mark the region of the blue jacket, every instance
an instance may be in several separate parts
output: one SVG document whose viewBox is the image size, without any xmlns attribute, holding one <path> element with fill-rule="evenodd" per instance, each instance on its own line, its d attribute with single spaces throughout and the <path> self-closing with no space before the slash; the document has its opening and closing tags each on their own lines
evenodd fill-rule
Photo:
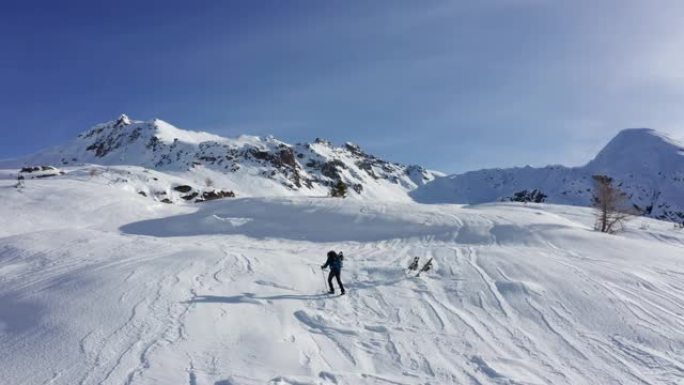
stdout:
<svg viewBox="0 0 684 385">
<path fill-rule="evenodd" d="M 342 255 L 335 253 L 334 257 L 332 255 L 328 257 L 326 262 L 323 266 L 323 268 L 330 266 L 331 271 L 333 271 L 337 272 L 341 271 L 343 264 L 343 255 Z"/>
</svg>

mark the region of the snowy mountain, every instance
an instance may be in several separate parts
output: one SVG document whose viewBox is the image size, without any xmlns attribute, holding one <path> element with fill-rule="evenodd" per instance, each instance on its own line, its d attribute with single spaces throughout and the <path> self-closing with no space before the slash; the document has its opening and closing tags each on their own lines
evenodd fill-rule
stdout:
<svg viewBox="0 0 684 385">
<path fill-rule="evenodd" d="M 612 236 L 592 231 L 592 210 L 578 207 L 500 203 L 479 206 L 427 205 L 410 202 L 302 197 L 239 198 L 194 205 L 167 205 L 136 194 L 123 194 L 97 179 L 68 173 L 63 176 L 27 180 L 25 188 L 14 188 L 15 180 L 0 176 L 0 278 L 0 383 L 15 385 L 148 385 L 157 384 L 230 385 L 544 384 L 565 385 L 623 384 L 680 384 L 684 374 L 684 233 L 665 222 L 638 217 L 624 233 Z M 345 251 L 342 276 L 348 292 L 343 298 L 325 295 L 325 273 L 319 269 L 329 249 Z M 422 263 L 433 257 L 434 269 L 417 277 L 405 268 L 416 255 Z"/>
<path fill-rule="evenodd" d="M 185 179 L 188 185 L 203 185 L 208 178 L 213 185 L 236 192 L 238 196 L 293 195 L 325 195 L 336 182 L 341 181 L 347 184 L 350 196 L 407 200 L 406 193 L 434 179 L 436 174 L 418 166 L 406 166 L 380 159 L 363 151 L 356 145 L 349 143 L 339 148 L 321 138 L 311 143 L 288 144 L 271 137 L 264 138 L 249 136 L 230 139 L 206 133 L 181 130 L 161 120 L 135 121 L 122 114 L 117 120 L 97 125 L 83 133 L 70 143 L 17 160 L 0 162 L 0 168 L 44 165 L 77 168 L 83 165 L 136 166 Z"/>
<path fill-rule="evenodd" d="M 557 166 L 481 170 L 440 178 L 412 192 L 412 196 L 419 202 L 434 203 L 479 203 L 509 200 L 517 193 L 537 191 L 546 196 L 545 202 L 589 206 L 592 196 L 592 175 L 602 174 L 612 177 L 619 188 L 626 193 L 634 207 L 648 216 L 680 222 L 684 221 L 684 145 L 677 142 L 651 129 L 627 129 L 622 131 L 605 146 L 594 159 L 584 166 L 572 168 Z"/>
<path fill-rule="evenodd" d="M 592 232 L 592 209 L 559 205 L 498 203 L 466 206 L 416 203 L 407 193 L 429 201 L 494 201 L 524 189 L 539 189 L 554 200 L 586 205 L 591 174 L 611 173 L 640 205 L 654 202 L 651 215 L 672 215 L 681 189 L 681 146 L 650 130 L 625 130 L 585 167 L 494 170 L 436 179 L 434 173 L 381 160 L 350 144 L 338 148 L 325 141 L 291 145 L 269 138 L 243 137 L 232 139 L 181 130 L 159 120 L 140 122 L 124 117 L 86 131 L 71 143 L 21 159 L 0 163 L 0 343 L 0 383 L 16 385 L 142 385 L 163 384 L 216 385 L 556 384 L 560 385 L 631 384 L 679 385 L 684 377 L 684 231 L 660 220 L 636 217 L 620 235 Z M 345 251 L 342 277 L 348 293 L 340 298 L 326 294 L 326 272 L 320 269 L 328 249 Z M 336 180 L 350 185 L 352 199 L 321 199 Z M 416 256 L 422 265 L 431 260 L 433 268 L 419 276 L 406 268 Z M 203 204 L 165 204 L 189 201 Z"/>
</svg>

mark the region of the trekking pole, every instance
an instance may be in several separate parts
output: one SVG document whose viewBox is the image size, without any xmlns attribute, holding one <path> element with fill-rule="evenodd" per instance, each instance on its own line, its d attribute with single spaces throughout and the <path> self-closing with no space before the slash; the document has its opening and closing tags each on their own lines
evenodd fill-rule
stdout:
<svg viewBox="0 0 684 385">
<path fill-rule="evenodd" d="M 321 269 L 322 279 L 323 277 L 324 288 L 324 292 L 326 292 L 328 291 L 327 282 L 325 277 L 325 273 L 323 269 Z"/>
</svg>

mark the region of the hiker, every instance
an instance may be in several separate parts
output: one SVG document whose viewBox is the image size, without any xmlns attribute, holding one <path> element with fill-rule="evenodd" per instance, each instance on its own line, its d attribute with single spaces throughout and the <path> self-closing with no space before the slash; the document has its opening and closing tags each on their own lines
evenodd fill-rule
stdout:
<svg viewBox="0 0 684 385">
<path fill-rule="evenodd" d="M 345 290 L 341 281 L 340 276 L 341 271 L 343 263 L 343 256 L 342 252 L 337 253 L 334 251 L 329 251 L 327 254 L 327 260 L 325 264 L 321 266 L 321 269 L 324 269 L 329 266 L 330 268 L 330 272 L 328 276 L 328 282 L 330 289 L 329 293 L 333 295 L 335 291 L 332 283 L 333 277 L 336 278 L 339 287 L 343 296 L 345 294 Z"/>
</svg>

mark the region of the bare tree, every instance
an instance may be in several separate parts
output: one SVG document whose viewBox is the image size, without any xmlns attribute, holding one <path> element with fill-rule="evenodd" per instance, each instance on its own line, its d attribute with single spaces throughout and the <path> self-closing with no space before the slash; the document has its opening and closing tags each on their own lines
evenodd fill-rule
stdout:
<svg viewBox="0 0 684 385">
<path fill-rule="evenodd" d="M 214 186 L 214 182 L 211 178 L 207 177 L 205 179 L 205 183 L 206 187 L 210 187 Z"/>
<path fill-rule="evenodd" d="M 626 194 L 613 185 L 613 179 L 605 175 L 593 175 L 594 185 L 594 194 L 592 202 L 596 210 L 596 214 L 597 218 L 595 226 L 595 230 L 607 233 L 614 233 L 622 230 L 625 222 L 628 218 L 636 214 L 635 210 L 629 207 L 628 199 Z"/>
</svg>

